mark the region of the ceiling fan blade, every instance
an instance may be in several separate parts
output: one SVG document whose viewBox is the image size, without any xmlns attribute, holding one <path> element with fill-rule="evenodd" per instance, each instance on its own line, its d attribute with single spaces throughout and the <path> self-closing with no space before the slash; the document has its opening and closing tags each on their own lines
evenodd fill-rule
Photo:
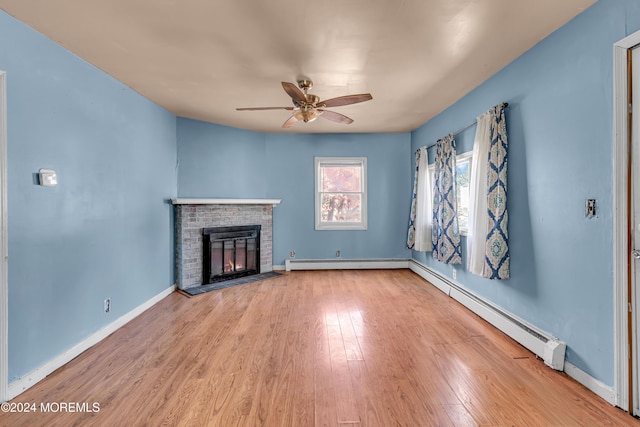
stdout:
<svg viewBox="0 0 640 427">
<path fill-rule="evenodd" d="M 264 110 L 287 110 L 292 111 L 294 107 L 248 107 L 244 108 L 236 108 L 237 111 L 245 111 Z"/>
<path fill-rule="evenodd" d="M 296 104 L 304 104 L 307 100 L 304 94 L 295 84 L 287 82 L 281 82 L 283 88 Z"/>
<path fill-rule="evenodd" d="M 319 117 L 335 122 L 345 124 L 351 124 L 353 121 L 353 119 L 339 113 L 327 110 L 317 110 L 321 113 Z"/>
<path fill-rule="evenodd" d="M 333 98 L 320 102 L 319 106 L 321 105 L 325 107 L 334 107 L 348 105 L 367 101 L 372 99 L 372 95 L 368 93 L 362 94 L 349 95 Z"/>
<path fill-rule="evenodd" d="M 286 120 L 282 126 L 284 128 L 289 128 L 293 126 L 299 120 L 294 116 L 293 115 L 288 119 Z"/>
</svg>

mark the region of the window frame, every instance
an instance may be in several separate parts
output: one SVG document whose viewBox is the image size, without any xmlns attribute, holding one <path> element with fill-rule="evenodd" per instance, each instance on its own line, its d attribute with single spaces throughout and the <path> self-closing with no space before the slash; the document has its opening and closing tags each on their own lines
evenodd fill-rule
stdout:
<svg viewBox="0 0 640 427">
<path fill-rule="evenodd" d="M 315 230 L 368 230 L 367 200 L 367 157 L 314 157 L 315 185 Z M 359 166 L 361 170 L 361 192 L 346 192 L 353 194 L 361 194 L 361 221 L 355 222 L 332 222 L 322 221 L 322 195 L 326 193 L 321 191 L 321 168 L 327 166 Z"/>
</svg>

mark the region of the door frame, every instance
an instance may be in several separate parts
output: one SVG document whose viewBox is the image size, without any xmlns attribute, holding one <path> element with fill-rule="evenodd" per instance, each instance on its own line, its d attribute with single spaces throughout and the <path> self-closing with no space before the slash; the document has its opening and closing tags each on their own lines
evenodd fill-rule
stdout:
<svg viewBox="0 0 640 427">
<path fill-rule="evenodd" d="M 630 49 L 640 44 L 640 30 L 614 44 L 613 91 L 613 179 L 613 270 L 614 292 L 614 386 L 616 405 L 632 413 L 637 404 L 638 396 L 634 396 L 630 391 L 632 384 L 638 378 L 633 379 L 629 364 L 631 352 L 630 334 L 635 332 L 635 326 L 630 322 L 632 310 L 635 310 L 629 285 L 630 253 L 629 240 L 630 224 L 629 183 L 629 121 L 628 86 L 629 73 L 627 61 L 627 54 Z"/>
<path fill-rule="evenodd" d="M 7 199 L 7 113 L 6 90 L 6 72 L 0 70 L 0 402 L 6 401 L 8 397 L 8 252 Z"/>
</svg>

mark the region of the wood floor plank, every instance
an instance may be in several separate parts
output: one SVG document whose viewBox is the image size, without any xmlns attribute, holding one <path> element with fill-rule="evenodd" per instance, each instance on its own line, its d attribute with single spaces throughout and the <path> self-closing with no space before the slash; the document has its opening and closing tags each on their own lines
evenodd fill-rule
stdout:
<svg viewBox="0 0 640 427">
<path fill-rule="evenodd" d="M 388 426 L 392 425 L 445 426 L 505 425 L 548 426 L 640 426 L 639 421 L 613 407 L 565 375 L 550 369 L 523 347 L 408 270 L 293 272 L 269 280 L 232 287 L 190 298 L 174 293 L 15 399 L 14 402 L 99 402 L 100 412 L 0 413 L 1 426 L 131 426 L 154 425 L 179 426 Z"/>
<path fill-rule="evenodd" d="M 379 385 L 375 381 L 375 377 L 370 374 L 364 360 L 348 360 L 349 370 L 354 391 L 356 396 L 358 396 L 356 403 L 360 419 L 361 426 L 380 426 L 392 424 L 393 419 L 389 418 L 388 413 L 379 403 Z"/>
<path fill-rule="evenodd" d="M 478 425 L 477 422 L 462 404 L 446 404 L 448 405 L 443 405 L 444 409 L 448 415 L 454 425 L 458 427 L 474 427 Z"/>
<path fill-rule="evenodd" d="M 360 423 L 360 417 L 355 403 L 345 346 L 340 327 L 338 315 L 334 305 L 326 306 L 325 317 L 325 326 L 327 330 L 333 388 L 335 395 L 335 403 L 338 423 Z"/>
<path fill-rule="evenodd" d="M 329 338 L 326 323 L 325 306 L 332 304 L 331 289 L 319 276 L 310 277 L 309 284 L 313 294 L 314 300 L 319 302 L 314 311 L 314 326 L 313 330 L 314 344 L 313 376 L 314 378 L 314 426 L 336 426 L 338 418 L 336 407 L 336 397 L 333 382 L 331 360 L 331 355 L 329 347 Z"/>
</svg>

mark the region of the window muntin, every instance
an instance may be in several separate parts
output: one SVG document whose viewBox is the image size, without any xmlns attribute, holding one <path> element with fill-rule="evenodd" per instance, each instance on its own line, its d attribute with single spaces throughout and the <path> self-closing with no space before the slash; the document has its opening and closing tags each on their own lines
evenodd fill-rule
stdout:
<svg viewBox="0 0 640 427">
<path fill-rule="evenodd" d="M 316 230 L 360 230 L 367 229 L 366 165 L 366 158 L 360 157 L 349 157 L 337 158 L 315 157 L 316 185 Z"/>
</svg>

